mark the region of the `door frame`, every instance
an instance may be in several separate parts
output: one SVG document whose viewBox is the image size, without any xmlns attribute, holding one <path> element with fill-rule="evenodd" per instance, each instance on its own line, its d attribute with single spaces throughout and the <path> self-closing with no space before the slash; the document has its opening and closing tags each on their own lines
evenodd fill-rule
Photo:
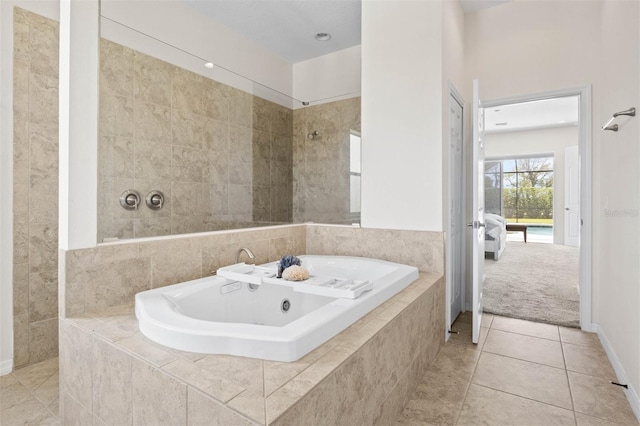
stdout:
<svg viewBox="0 0 640 426">
<path fill-rule="evenodd" d="M 467 180 L 465 139 L 466 135 L 465 127 L 467 110 L 464 98 L 450 80 L 448 83 L 448 103 L 452 97 L 462 108 L 462 160 L 461 164 L 457 165 L 452 164 L 451 145 L 447 138 L 448 154 L 448 205 L 445 207 L 450 211 L 451 202 L 454 197 L 458 197 L 461 203 L 462 215 L 460 219 L 459 229 L 466 230 L 465 223 L 467 203 L 466 196 L 466 178 Z M 450 338 L 449 332 L 452 320 L 451 315 L 450 303 L 453 290 L 452 275 L 453 266 L 452 263 L 454 249 L 453 244 L 446 244 L 446 263 L 445 267 L 446 273 L 446 321 L 445 342 Z M 463 233 L 461 240 L 460 254 L 461 254 L 460 262 L 462 282 L 461 297 L 461 310 L 465 313 L 466 301 L 466 234 Z M 461 174 L 461 194 L 456 194 L 452 184 L 455 171 Z M 447 214 L 449 221 L 446 232 L 451 235 L 452 218 Z M 449 123 L 448 130 L 451 126 L 451 123 Z"/>
<path fill-rule="evenodd" d="M 579 265 L 580 326 L 582 330 L 596 332 L 596 326 L 592 321 L 592 274 L 591 269 L 592 249 L 592 167 L 592 89 L 589 85 L 579 87 L 511 97 L 487 101 L 483 102 L 485 108 L 561 97 L 579 96 L 579 143 L 580 183 L 580 207 L 581 225 L 580 232 Z"/>
</svg>

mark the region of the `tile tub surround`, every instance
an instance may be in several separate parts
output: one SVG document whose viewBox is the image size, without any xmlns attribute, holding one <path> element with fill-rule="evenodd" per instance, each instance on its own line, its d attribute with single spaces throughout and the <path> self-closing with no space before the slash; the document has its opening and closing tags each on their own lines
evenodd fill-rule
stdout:
<svg viewBox="0 0 640 426">
<path fill-rule="evenodd" d="M 158 239 L 125 241 L 111 244 L 104 244 L 95 248 L 64 251 L 58 253 L 64 265 L 64 274 L 60 300 L 60 317 L 74 316 L 132 302 L 137 292 L 208 276 L 219 267 L 236 263 L 237 251 L 244 246 L 250 248 L 256 256 L 255 262 L 259 264 L 278 260 L 284 254 L 306 254 L 306 225 L 286 225 L 280 226 L 175 236 Z M 246 256 L 239 260 L 246 261 Z"/>
<path fill-rule="evenodd" d="M 444 343 L 445 282 L 441 274 L 422 273 L 418 280 L 344 331 L 297 362 L 282 363 L 230 356 L 187 353 L 160 346 L 147 339 L 138 332 L 132 304 L 117 306 L 100 311 L 61 320 L 60 386 L 61 416 L 62 423 L 127 424 L 151 423 L 184 424 L 268 424 L 276 425 L 325 423 L 340 424 L 391 424 L 402 410 L 422 376 Z"/>
<path fill-rule="evenodd" d="M 421 271 L 425 272 L 444 273 L 445 264 L 444 251 L 444 234 L 440 232 L 362 228 L 351 226 L 337 226 L 308 224 L 306 237 L 308 254 L 357 256 L 375 258 L 417 267 Z"/>
<path fill-rule="evenodd" d="M 131 302 L 137 292 L 208 276 L 219 267 L 235 263 L 238 249 L 246 246 L 254 252 L 257 264 L 278 260 L 283 254 L 296 254 L 341 255 L 369 257 L 415 266 L 422 272 L 444 273 L 444 234 L 439 232 L 372 229 L 335 225 L 300 224 L 175 236 L 152 240 L 135 240 L 101 245 L 95 248 L 65 251 L 61 250 L 59 254 L 65 266 L 65 277 L 61 277 L 64 283 L 61 287 L 60 308 L 61 316 L 73 316 Z"/>
<path fill-rule="evenodd" d="M 58 23 L 15 6 L 14 11 L 13 124 L 14 128 L 13 143 L 14 154 L 13 163 L 13 304 L 14 350 L 13 361 L 16 368 L 40 362 L 57 356 L 58 350 L 57 332 L 58 328 L 57 223 L 58 185 Z"/>
</svg>

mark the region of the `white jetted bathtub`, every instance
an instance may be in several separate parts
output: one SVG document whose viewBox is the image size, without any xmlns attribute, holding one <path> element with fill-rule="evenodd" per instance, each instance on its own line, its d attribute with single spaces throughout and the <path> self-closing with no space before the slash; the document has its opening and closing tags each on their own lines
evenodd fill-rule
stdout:
<svg viewBox="0 0 640 426">
<path fill-rule="evenodd" d="M 166 346 L 186 351 L 214 354 L 226 354 L 286 362 L 297 360 L 343 330 L 373 309 L 406 287 L 418 277 L 418 270 L 414 267 L 375 259 L 338 256 L 300 256 L 303 265 L 313 277 L 333 277 L 371 282 L 373 288 L 354 299 L 324 296 L 296 291 L 295 283 L 291 282 L 281 285 L 265 283 L 254 285 L 218 276 L 213 276 L 138 293 L 135 302 L 135 309 L 141 332 L 150 339 Z M 262 266 L 276 269 L 276 261 Z"/>
</svg>

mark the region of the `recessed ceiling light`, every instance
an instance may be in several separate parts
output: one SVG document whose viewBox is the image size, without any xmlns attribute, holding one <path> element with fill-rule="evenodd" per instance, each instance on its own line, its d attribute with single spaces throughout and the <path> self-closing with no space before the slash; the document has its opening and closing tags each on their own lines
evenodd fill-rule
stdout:
<svg viewBox="0 0 640 426">
<path fill-rule="evenodd" d="M 565 120 L 561 120 L 557 122 L 559 123 L 557 124 L 562 124 L 567 122 Z"/>
<path fill-rule="evenodd" d="M 205 67 L 209 69 L 213 69 L 214 68 L 214 64 L 212 62 L 208 62 L 204 64 Z"/>
<path fill-rule="evenodd" d="M 321 33 L 317 33 L 315 36 L 315 39 L 319 41 L 327 41 L 331 39 L 331 34 L 322 32 Z"/>
<path fill-rule="evenodd" d="M 502 110 L 499 109 L 495 109 L 494 112 L 499 112 Z"/>
<path fill-rule="evenodd" d="M 505 126 L 509 123 L 507 122 L 502 122 L 498 123 L 495 123 L 496 126 Z"/>
</svg>

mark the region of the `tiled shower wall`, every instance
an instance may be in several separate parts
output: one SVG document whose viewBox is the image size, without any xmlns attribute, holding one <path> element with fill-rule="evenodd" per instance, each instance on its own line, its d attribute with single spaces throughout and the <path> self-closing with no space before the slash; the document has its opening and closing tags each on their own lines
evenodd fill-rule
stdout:
<svg viewBox="0 0 640 426">
<path fill-rule="evenodd" d="M 58 44 L 59 36 L 58 23 L 16 7 L 14 13 L 14 71 L 13 78 L 14 100 L 14 183 L 13 192 L 14 214 L 13 304 L 14 308 L 14 367 L 20 367 L 57 356 L 58 340 L 57 216 L 58 212 Z"/>
<path fill-rule="evenodd" d="M 293 116 L 294 123 L 293 164 L 294 211 L 293 218 L 295 222 L 337 223 L 348 224 L 359 221 L 359 214 L 351 214 L 350 209 L 350 131 L 361 131 L 360 97 L 294 110 Z M 307 134 L 318 131 L 318 135 L 313 139 L 308 139 Z"/>
<path fill-rule="evenodd" d="M 120 45 L 103 39 L 101 43 L 99 146 L 99 242 L 105 237 L 132 238 L 206 231 L 242 227 L 248 222 L 289 222 L 292 218 L 292 161 L 291 146 L 293 115 L 291 110 Z M 150 190 L 161 190 L 166 197 L 165 206 L 155 212 L 143 205 L 136 211 L 125 210 L 119 204 L 119 194 L 128 189 L 138 190 L 143 200 Z"/>
</svg>

